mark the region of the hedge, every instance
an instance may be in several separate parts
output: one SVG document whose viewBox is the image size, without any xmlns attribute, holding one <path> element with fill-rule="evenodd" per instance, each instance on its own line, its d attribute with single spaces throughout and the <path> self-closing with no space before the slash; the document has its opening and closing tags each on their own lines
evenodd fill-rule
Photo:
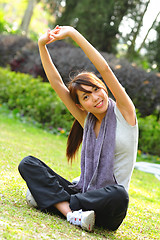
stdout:
<svg viewBox="0 0 160 240">
<path fill-rule="evenodd" d="M 101 53 L 108 63 L 112 69 L 118 79 L 123 86 L 124 87 L 134 103 L 134 104 L 139 111 L 143 117 L 147 116 L 151 114 L 160 115 L 160 74 L 155 72 L 147 72 L 134 64 L 129 62 L 125 59 L 120 58 L 116 58 L 113 54 L 109 54 L 105 52 L 101 52 Z M 23 36 L 7 35 L 0 35 L 0 66 L 3 67 L 9 65 L 12 71 L 25 73 L 30 74 L 34 77 L 41 76 L 43 79 L 43 81 L 48 81 L 45 74 L 41 63 L 40 56 L 38 49 L 38 44 L 27 38 Z M 63 40 L 61 41 L 57 41 L 52 44 L 48 46 L 49 51 L 54 63 L 61 75 L 65 83 L 67 83 L 69 79 L 69 75 L 82 70 L 92 71 L 96 73 L 97 76 L 101 78 L 100 74 L 99 74 L 94 66 L 84 53 L 81 48 L 74 46 Z"/>
<path fill-rule="evenodd" d="M 30 75 L 21 73 L 16 73 L 11 71 L 7 69 L 0 68 L 0 103 L 6 103 L 10 110 L 16 109 L 22 115 L 28 116 L 34 118 L 38 122 L 45 126 L 47 126 L 50 128 L 62 128 L 68 130 L 70 129 L 71 123 L 73 118 L 52 88 L 48 82 L 43 83 L 41 78 L 34 78 Z"/>
<path fill-rule="evenodd" d="M 42 82 L 42 78 L 34 78 L 30 75 L 21 73 L 17 73 L 13 72 L 8 69 L 0 68 L 0 104 L 6 103 L 9 109 L 19 112 L 23 116 L 28 116 L 34 119 L 45 127 L 52 129 L 65 129 L 67 133 L 70 128 L 73 121 L 73 117 L 71 115 L 52 88 L 48 82 Z M 142 152 L 149 153 L 155 155 L 160 155 L 160 123 L 153 114 L 144 118 L 140 117 L 140 115 L 138 112 L 139 132 L 139 148 Z"/>
<path fill-rule="evenodd" d="M 156 116 L 152 115 L 151 115 L 144 118 L 138 117 L 139 129 L 139 148 L 142 152 L 151 154 L 160 156 L 160 122 L 157 121 Z"/>
</svg>

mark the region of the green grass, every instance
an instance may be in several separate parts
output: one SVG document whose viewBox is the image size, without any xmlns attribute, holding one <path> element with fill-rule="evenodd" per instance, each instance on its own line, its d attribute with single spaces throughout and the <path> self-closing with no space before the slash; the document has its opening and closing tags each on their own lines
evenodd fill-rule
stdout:
<svg viewBox="0 0 160 240">
<path fill-rule="evenodd" d="M 82 230 L 82 229 L 69 224 L 66 220 L 56 215 L 49 215 L 32 208 L 29 208 L 25 201 L 26 187 L 25 183 L 20 176 L 17 169 L 18 164 L 23 157 L 31 154 L 39 158 L 48 164 L 52 168 L 60 174 L 69 180 L 71 180 L 80 174 L 79 161 L 75 162 L 72 167 L 68 165 L 65 157 L 66 137 L 53 135 L 26 123 L 22 123 L 18 120 L 13 118 L 8 118 L 6 114 L 0 113 L 0 167 L 1 171 L 0 176 L 0 239 L 75 239 L 130 239 L 159 239 L 160 225 L 160 190 L 160 181 L 150 174 L 134 170 L 130 188 L 130 203 L 127 216 L 119 229 L 115 232 L 111 232 L 96 227 L 93 233 L 89 233 Z"/>
</svg>

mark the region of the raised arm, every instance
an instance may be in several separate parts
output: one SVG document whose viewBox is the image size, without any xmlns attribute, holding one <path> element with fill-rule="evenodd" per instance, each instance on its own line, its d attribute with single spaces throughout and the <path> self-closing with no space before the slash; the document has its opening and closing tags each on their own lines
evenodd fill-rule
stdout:
<svg viewBox="0 0 160 240">
<path fill-rule="evenodd" d="M 68 36 L 69 37 L 71 38 L 78 44 L 94 65 L 101 75 L 103 79 L 112 93 L 116 100 L 116 102 L 117 106 L 122 114 L 126 120 L 130 125 L 135 125 L 135 109 L 133 104 L 131 100 L 127 94 L 125 90 L 119 82 L 118 80 L 103 57 L 76 29 L 69 27 L 63 26 L 65 27 L 58 27 L 61 29 L 58 33 L 54 33 L 53 36 L 58 39 L 62 39 Z"/>
<path fill-rule="evenodd" d="M 53 63 L 46 45 L 51 43 L 52 42 L 56 41 L 56 39 L 51 35 L 51 30 L 48 30 L 45 34 L 41 36 L 38 42 L 39 50 L 42 63 L 44 70 L 50 83 L 52 87 L 53 88 L 64 103 L 73 116 L 77 119 L 82 126 L 83 128 L 85 118 L 87 114 L 87 113 L 81 110 L 76 105 L 71 98 L 68 89 L 63 82 L 63 81 L 58 71 Z M 52 33 L 56 33 L 60 30 L 58 28 L 53 30 L 52 29 Z"/>
</svg>

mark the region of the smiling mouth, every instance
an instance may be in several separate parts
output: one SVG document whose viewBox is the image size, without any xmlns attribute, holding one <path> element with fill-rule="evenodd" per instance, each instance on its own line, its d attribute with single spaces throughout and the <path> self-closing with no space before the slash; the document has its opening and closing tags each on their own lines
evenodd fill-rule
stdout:
<svg viewBox="0 0 160 240">
<path fill-rule="evenodd" d="M 99 108 L 103 105 L 103 100 L 101 101 L 94 107 Z"/>
</svg>

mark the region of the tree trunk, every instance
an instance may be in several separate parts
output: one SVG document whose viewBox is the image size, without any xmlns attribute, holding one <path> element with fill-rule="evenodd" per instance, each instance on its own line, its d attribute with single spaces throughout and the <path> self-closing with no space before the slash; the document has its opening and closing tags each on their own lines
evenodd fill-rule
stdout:
<svg viewBox="0 0 160 240">
<path fill-rule="evenodd" d="M 28 4 L 22 20 L 20 28 L 21 32 L 25 35 L 27 35 L 28 30 L 31 19 L 31 18 L 33 14 L 34 7 L 36 3 L 36 0 L 28 0 Z"/>
<path fill-rule="evenodd" d="M 149 34 L 149 33 L 154 26 L 156 22 L 158 17 L 160 14 L 160 12 L 159 12 L 156 17 L 151 26 L 148 30 L 143 40 L 143 41 L 137 51 L 139 53 L 142 48 L 144 45 L 147 38 Z"/>
<path fill-rule="evenodd" d="M 127 58 L 129 55 L 129 58 L 135 55 L 136 54 L 135 47 L 137 36 L 139 35 L 140 29 L 142 25 L 143 19 L 146 12 L 149 4 L 150 2 L 150 0 L 146 3 L 146 5 L 142 15 L 141 16 L 140 20 L 139 20 L 137 28 L 135 32 L 134 33 L 132 42 L 128 49 L 127 54 Z"/>
</svg>

